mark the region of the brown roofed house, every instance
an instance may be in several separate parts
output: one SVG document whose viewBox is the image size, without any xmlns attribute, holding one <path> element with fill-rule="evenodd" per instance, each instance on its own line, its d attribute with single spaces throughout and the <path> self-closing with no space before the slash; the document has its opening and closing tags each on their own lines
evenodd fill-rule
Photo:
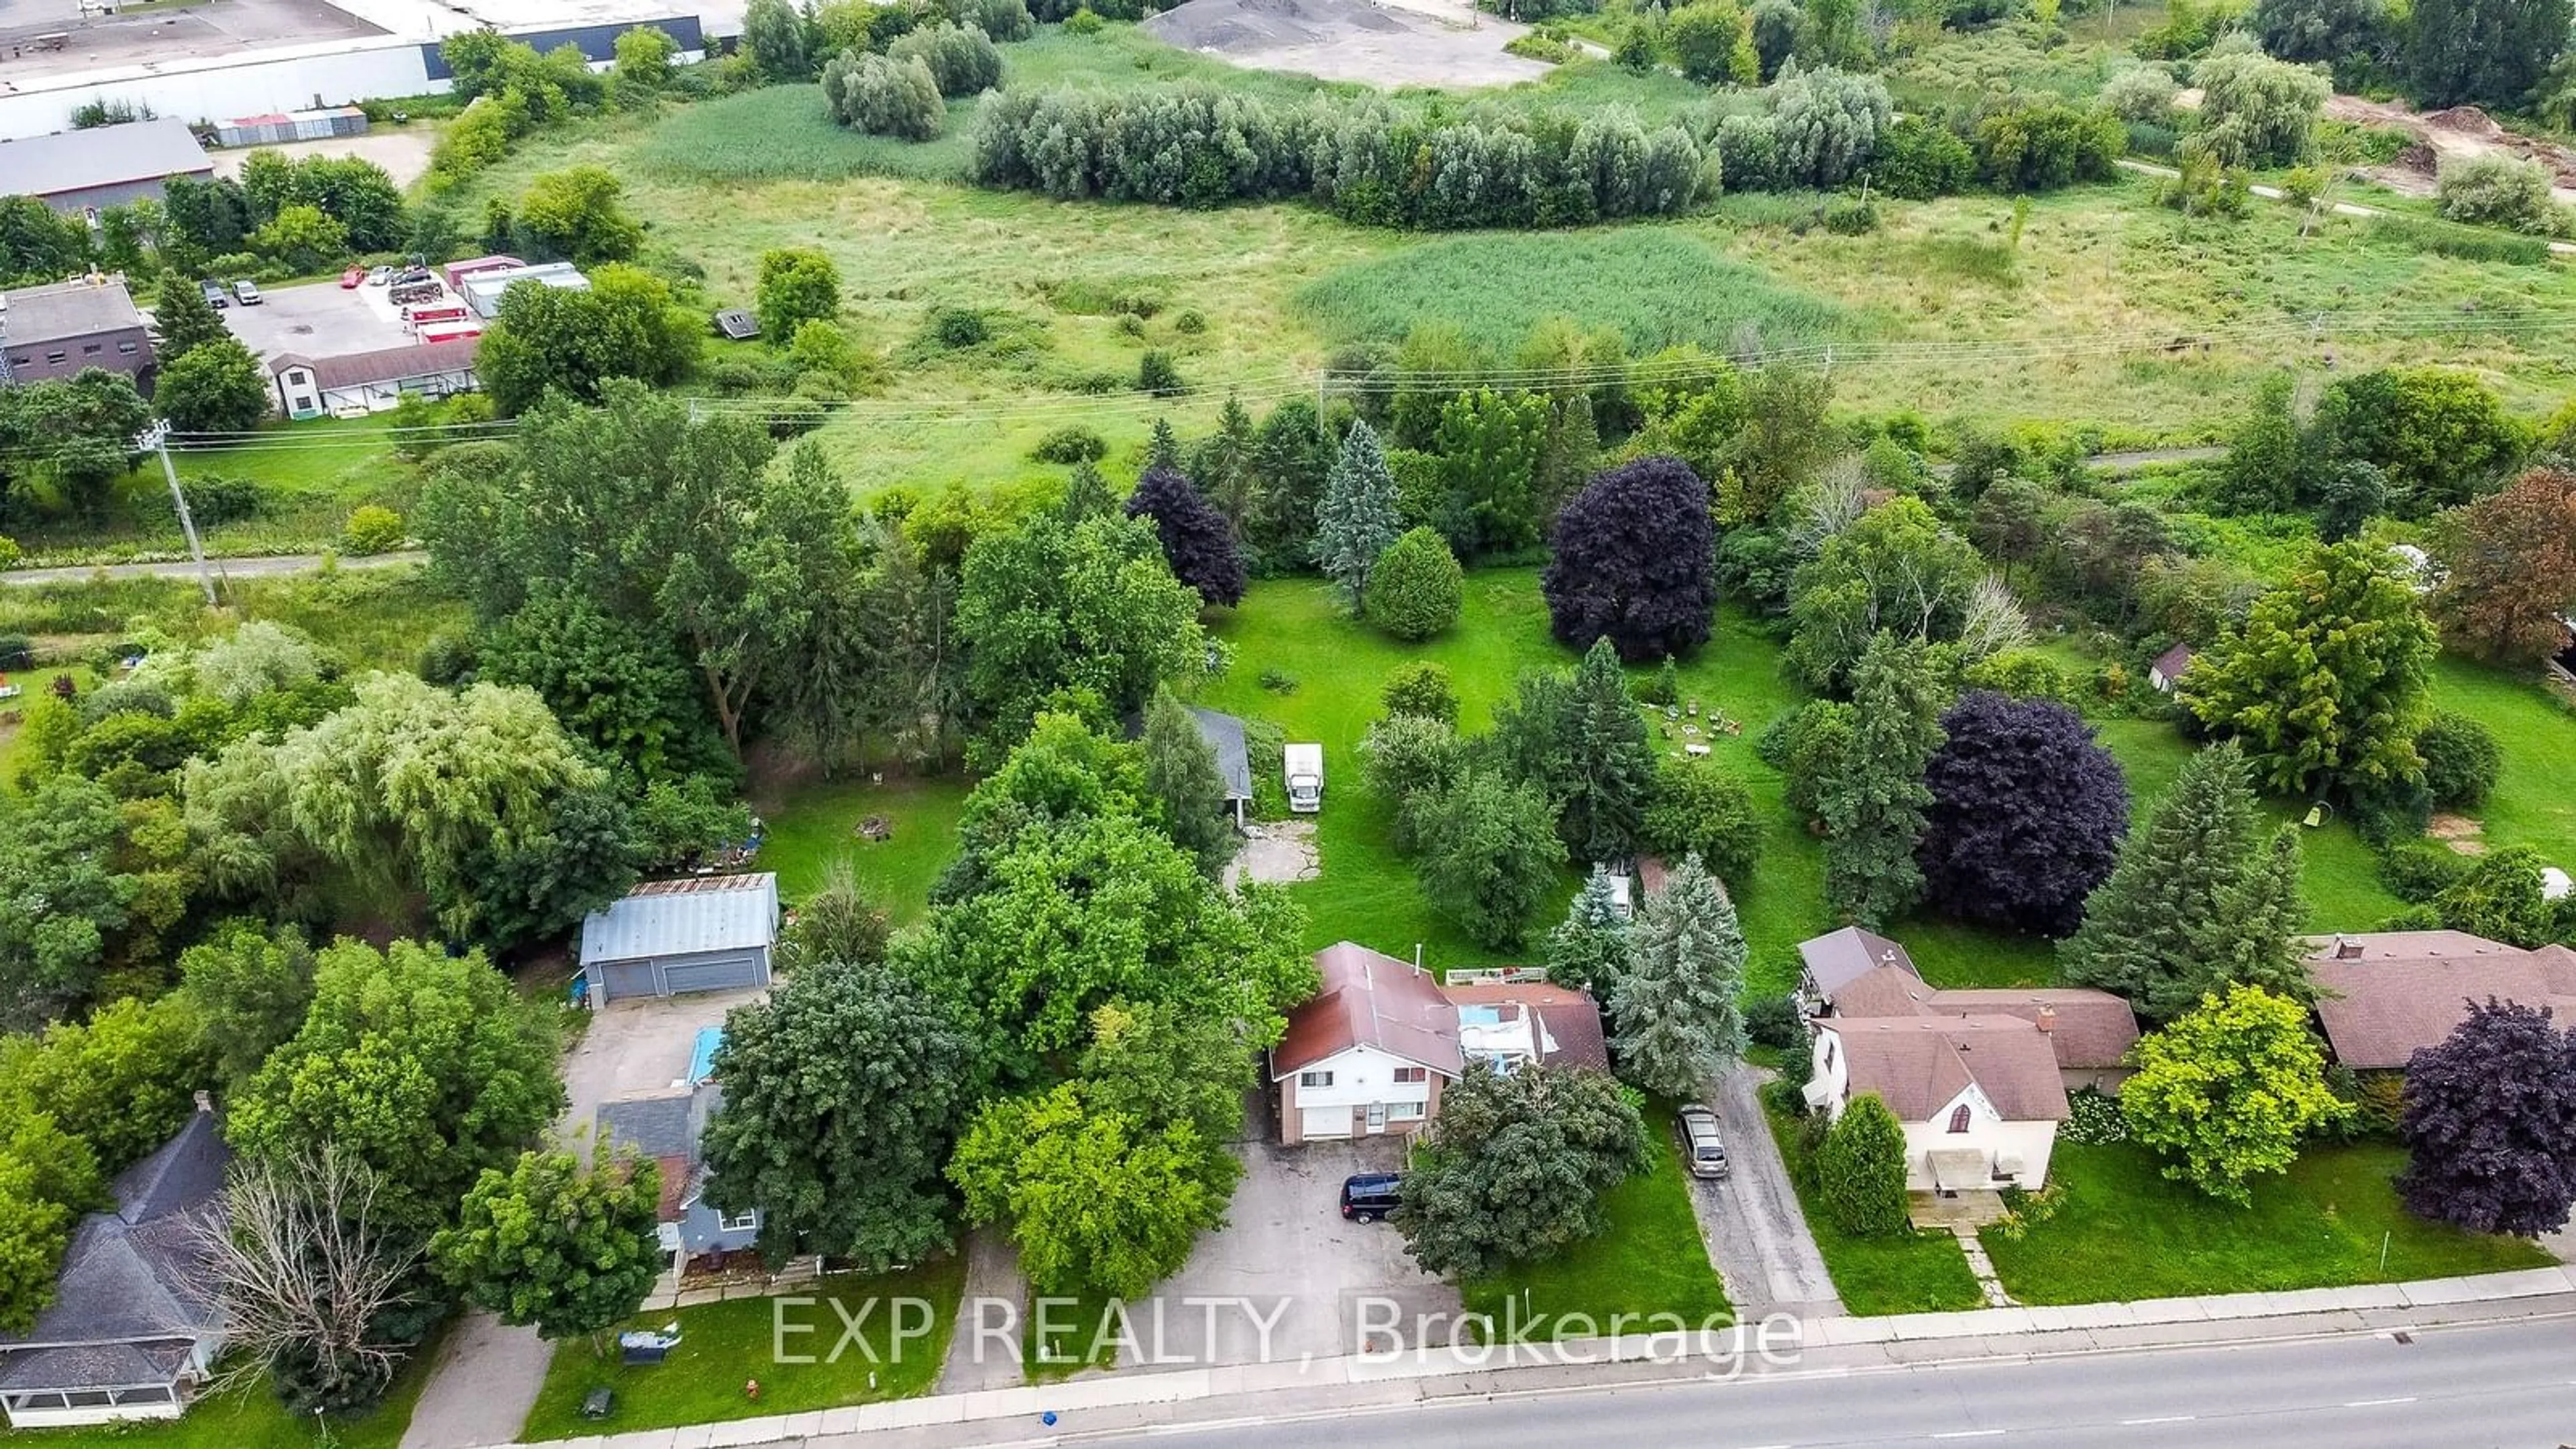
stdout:
<svg viewBox="0 0 2576 1449">
<path fill-rule="evenodd" d="M 2558 945 L 2526 950 L 2461 932 L 2439 930 L 2351 934 L 2311 939 L 2310 964 L 2318 990 L 2316 1013 L 2337 1063 L 2356 1070 L 2403 1070 L 2417 1050 L 2441 1043 L 2467 1014 L 2469 1002 L 2490 999 L 2552 1008 L 2559 1021 L 2576 1021 L 2576 953 Z"/>
<path fill-rule="evenodd" d="M 1436 1118 L 1443 1084 L 1458 1080 L 1470 1060 L 1484 1060 L 1507 1072 L 1530 1062 L 1602 1070 L 1609 1064 L 1598 1006 L 1587 993 L 1540 982 L 1507 981 L 1449 986 L 1412 964 L 1345 940 L 1315 954 L 1321 984 L 1316 994 L 1291 1012 L 1286 1033 L 1270 1055 L 1270 1078 L 1277 1089 L 1283 1143 L 1416 1132 Z"/>
</svg>

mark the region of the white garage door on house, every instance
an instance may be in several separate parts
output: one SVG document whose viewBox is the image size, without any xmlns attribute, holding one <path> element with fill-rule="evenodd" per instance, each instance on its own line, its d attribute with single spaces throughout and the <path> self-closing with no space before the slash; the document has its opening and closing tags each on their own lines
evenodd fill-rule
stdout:
<svg viewBox="0 0 2576 1449">
<path fill-rule="evenodd" d="M 1337 1105 L 1330 1107 L 1307 1107 L 1300 1110 L 1303 1140 L 1345 1138 L 1352 1134 L 1353 1114 L 1349 1107 Z"/>
<path fill-rule="evenodd" d="M 761 986 L 770 981 L 770 956 L 780 916 L 775 875 L 761 874 L 647 883 L 584 922 L 580 960 L 594 1006 L 625 999 Z"/>
</svg>

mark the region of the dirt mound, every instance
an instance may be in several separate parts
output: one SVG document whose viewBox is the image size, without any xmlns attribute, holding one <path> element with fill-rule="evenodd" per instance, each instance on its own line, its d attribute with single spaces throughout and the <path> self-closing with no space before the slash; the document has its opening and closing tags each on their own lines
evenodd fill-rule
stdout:
<svg viewBox="0 0 2576 1449">
<path fill-rule="evenodd" d="M 2464 105 L 2425 114 L 2421 118 L 2422 125 L 2490 142 L 2504 142 L 2508 133 L 2484 111 L 2473 105 Z"/>
<path fill-rule="evenodd" d="M 1460 0 L 1190 0 L 1146 20 L 1141 29 L 1174 46 L 1219 57 L 1233 64 L 1384 85 L 1499 85 L 1534 79 L 1552 68 L 1545 63 L 1507 54 L 1503 47 L 1527 28 L 1478 13 Z"/>
</svg>

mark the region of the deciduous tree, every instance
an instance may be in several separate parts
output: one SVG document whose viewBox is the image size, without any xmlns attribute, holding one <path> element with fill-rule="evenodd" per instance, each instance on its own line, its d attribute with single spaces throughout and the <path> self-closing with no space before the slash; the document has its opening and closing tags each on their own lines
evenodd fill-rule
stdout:
<svg viewBox="0 0 2576 1449">
<path fill-rule="evenodd" d="M 1446 787 L 1423 795 L 1411 808 L 1423 887 L 1433 906 L 1479 942 L 1497 949 L 1518 944 L 1525 936 L 1530 914 L 1547 894 L 1566 855 L 1555 828 L 1555 812 L 1547 797 L 1531 785 L 1509 781 L 1489 770 L 1468 769 Z"/>
<path fill-rule="evenodd" d="M 294 1176 L 313 1154 L 333 1150 L 376 1174 L 373 1208 L 379 1227 L 425 1234 L 451 1220 L 459 1202 L 484 1169 L 513 1162 L 561 1112 L 565 1090 L 556 1075 L 556 1040 L 549 1018 L 519 996 L 478 951 L 457 957 L 421 943 L 398 939 L 382 951 L 345 938 L 317 954 L 314 1001 L 296 1035 L 274 1051 L 233 1102 L 226 1135 L 248 1156 Z"/>
<path fill-rule="evenodd" d="M 705 1136 L 709 1201 L 730 1212 L 761 1211 L 761 1248 L 773 1262 L 815 1251 L 879 1266 L 915 1261 L 949 1243 L 939 1173 L 972 1094 L 977 1058 L 975 1042 L 950 1008 L 900 974 L 864 965 L 820 961 L 802 969 L 768 999 L 730 1012 L 716 1062 L 727 1096 Z"/>
<path fill-rule="evenodd" d="M 1944 741 L 1927 763 L 1924 782 L 1931 795 L 1917 852 L 1928 897 L 1955 914 L 2053 937 L 2074 931 L 2088 896 L 2111 872 L 2129 826 L 2129 790 L 2119 765 L 2076 712 L 2060 704 L 1972 690 L 1941 717 Z"/>
<path fill-rule="evenodd" d="M 504 1324 L 533 1326 L 545 1340 L 597 1334 L 633 1315 L 659 1276 L 667 1256 L 657 1240 L 660 1182 L 657 1165 L 628 1150 L 586 1169 L 570 1152 L 524 1152 L 508 1171 L 488 1167 L 462 1201 L 458 1223 L 435 1234 L 428 1250 L 440 1273 L 468 1302 L 497 1314 Z"/>
<path fill-rule="evenodd" d="M 2549 0 L 2421 0 L 2410 9 L 2403 63 L 2407 83 L 2419 104 L 2432 109 L 2469 103 L 2493 107 L 2513 105 L 2523 99 L 2567 44 L 2571 19 L 2566 8 Z"/>
<path fill-rule="evenodd" d="M 1186 1120 L 1153 1130 L 1122 1112 L 1091 1110 L 1074 1083 L 1042 1094 L 992 1099 L 979 1110 L 958 1149 L 949 1174 L 963 1194 L 968 1222 L 1007 1226 L 1028 1279 L 1041 1293 L 1092 1293 L 1118 1298 L 1141 1297 L 1186 1262 L 1200 1232 L 1222 1225 L 1228 1188 L 1208 1181 L 1209 1146 Z M 1219 1144 L 1216 1155 L 1232 1162 Z"/>
<path fill-rule="evenodd" d="M 2576 1195 L 2576 1039 L 2556 1027 L 2548 1006 L 2490 999 L 2471 1004 L 2467 1015 L 2442 1043 L 2415 1051 L 2406 1069 L 2402 1130 L 2411 1158 L 2397 1185 L 2409 1209 L 2420 1217 L 2476 1232 L 2529 1237 L 2565 1227 Z"/>
<path fill-rule="evenodd" d="M 1482 1062 L 1470 1062 L 1463 1077 L 1443 1091 L 1440 1115 L 1411 1162 L 1392 1219 L 1422 1269 L 1457 1278 L 1489 1277 L 1510 1264 L 1548 1260 L 1607 1227 L 1601 1194 L 1647 1167 L 1652 1149 L 1637 1109 L 1614 1079 L 1603 1073 L 1535 1065 L 1501 1075 Z"/>
<path fill-rule="evenodd" d="M 1605 636 L 1630 662 L 1693 653 L 1709 639 L 1715 601 L 1713 566 L 1714 535 L 1707 484 L 1678 458 L 1650 456 L 1600 473 L 1557 515 L 1551 560 L 1540 576 L 1554 634 L 1562 642 L 1585 649 Z"/>
<path fill-rule="evenodd" d="M 273 395 L 258 359 L 242 343 L 229 337 L 195 346 L 177 356 L 163 358 L 152 398 L 157 408 L 177 429 L 213 432 L 250 430 L 273 411 Z"/>
<path fill-rule="evenodd" d="M 2473 375 L 2438 367 L 2375 370 L 2346 377 L 2328 387 L 2320 400 L 2316 425 L 2333 459 L 2373 463 L 2387 474 L 2397 512 L 2416 518 L 2470 501 L 2521 460 L 2532 440 L 2528 427 L 2505 411 L 2499 398 Z"/>
<path fill-rule="evenodd" d="M 2304 1005 L 2253 986 L 2233 985 L 2140 1040 L 2135 1049 L 2136 1072 L 2123 1087 L 2120 1100 L 2132 1139 L 2166 1157 L 2164 1176 L 2190 1183 L 2223 1202 L 2251 1205 L 2251 1177 L 2287 1171 L 2307 1133 L 2348 1116 L 2351 1109 L 2325 1086 L 2323 1050 L 2310 1030 Z"/>
<path fill-rule="evenodd" d="M 2290 578 L 2257 601 L 2242 627 L 2228 629 L 2183 678 L 2177 691 L 2184 703 L 2210 730 L 2241 740 L 2263 784 L 2293 795 L 2323 790 L 2364 798 L 2401 791 L 2421 775 L 2413 742 L 2429 718 L 2429 669 L 2438 647 L 2435 631 L 2394 556 L 2378 545 L 2357 540 L 2318 548 Z"/>
<path fill-rule="evenodd" d="M 772 249 L 761 254 L 755 292 L 756 313 L 764 334 L 781 341 L 792 339 L 801 324 L 810 321 L 831 321 L 838 317 L 841 305 L 840 284 L 836 267 L 825 253 L 811 246 Z"/>
<path fill-rule="evenodd" d="M 313 997 L 314 952 L 299 930 L 291 927 L 267 928 L 246 918 L 224 922 L 207 940 L 186 950 L 179 959 L 181 983 L 177 996 L 195 1022 L 219 1083 L 228 1089 L 249 1081 L 272 1050 L 296 1035 Z"/>
<path fill-rule="evenodd" d="M 1196 591 L 1207 605 L 1231 607 L 1241 602 L 1247 582 L 1245 567 L 1228 523 L 1189 480 L 1174 468 L 1148 467 L 1124 507 L 1128 516 L 1149 518 L 1173 575 Z"/>
<path fill-rule="evenodd" d="M 1975 586 L 1987 570 L 1970 543 L 1948 530 L 1919 498 L 1901 497 L 1868 509 L 1851 527 L 1825 540 L 1816 558 L 1798 569 L 1792 584 L 1791 616 L 1795 632 L 1786 659 L 1813 689 L 1837 694 L 1855 686 L 1850 673 L 1875 636 L 1884 633 L 1926 642 L 1958 640 Z"/>
<path fill-rule="evenodd" d="M 2576 472 L 2543 468 L 2526 474 L 2498 494 L 2476 501 L 2446 520 L 2440 553 L 2447 573 L 2431 599 L 2434 614 L 2451 640 L 2469 653 L 2499 663 L 2530 664 L 2557 652 L 2566 645 L 2567 627 L 2560 617 L 2576 599 Z"/>
<path fill-rule="evenodd" d="M 1756 811 L 1750 789 L 1737 774 L 1711 761 L 1686 759 L 1666 763 L 1660 771 L 1653 799 L 1645 814 L 1644 840 L 1669 860 L 1695 853 L 1720 880 L 1740 890 L 1751 880 L 1767 823 Z"/>
<path fill-rule="evenodd" d="M 1684 1101 L 1699 1096 L 1718 1073 L 1742 1056 L 1747 1038 L 1739 1004 L 1747 946 L 1726 889 L 1690 855 L 1673 868 L 1665 888 L 1642 903 L 1633 935 L 1633 959 L 1611 984 L 1610 1004 L 1616 1025 L 1612 1043 L 1623 1077 L 1650 1093 Z"/>
</svg>

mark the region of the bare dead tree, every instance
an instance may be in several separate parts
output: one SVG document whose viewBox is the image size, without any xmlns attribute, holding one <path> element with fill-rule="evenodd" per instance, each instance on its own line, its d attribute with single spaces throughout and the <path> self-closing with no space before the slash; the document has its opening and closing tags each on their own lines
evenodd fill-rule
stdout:
<svg viewBox="0 0 2576 1449">
<path fill-rule="evenodd" d="M 404 1350 L 371 1338 L 370 1327 L 384 1312 L 411 1302 L 406 1285 L 421 1260 L 422 1246 L 391 1235 L 375 1216 L 379 1176 L 355 1156 L 328 1146 L 278 1162 L 245 1161 L 224 1190 L 221 1213 L 198 1218 L 191 1229 L 210 1285 L 227 1314 L 227 1352 L 213 1386 L 223 1391 L 294 1365 L 295 1377 L 333 1385 L 390 1380 Z"/>
</svg>

